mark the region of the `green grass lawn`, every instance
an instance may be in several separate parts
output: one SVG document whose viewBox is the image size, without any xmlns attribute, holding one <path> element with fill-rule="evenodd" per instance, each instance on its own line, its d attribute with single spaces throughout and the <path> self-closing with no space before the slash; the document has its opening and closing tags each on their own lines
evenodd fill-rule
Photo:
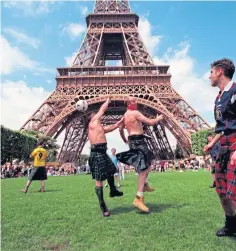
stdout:
<svg viewBox="0 0 236 251">
<path fill-rule="evenodd" d="M 21 193 L 20 189 L 24 187 L 26 179 L 22 178 L 2 180 L 2 250 L 22 251 L 31 250 L 42 250 L 109 251 L 152 251 L 164 250 L 169 251 L 173 250 L 210 251 L 236 251 L 236 241 L 231 238 L 219 238 L 215 237 L 215 231 L 223 225 L 224 215 L 214 189 L 207 188 L 211 183 L 211 178 L 209 172 L 190 172 L 180 173 L 171 172 L 167 173 L 150 173 L 150 184 L 156 188 L 156 192 L 144 194 L 146 203 L 153 211 L 148 215 L 141 214 L 131 206 L 135 196 L 137 175 L 132 174 L 126 175 L 126 180 L 122 182 L 123 198 L 108 198 L 108 188 L 105 188 L 105 198 L 112 215 L 108 218 L 102 218 L 94 190 L 94 183 L 89 175 L 84 175 L 61 177 L 49 177 L 46 185 L 47 193 L 38 193 L 40 182 L 33 182 L 28 194 Z"/>
</svg>

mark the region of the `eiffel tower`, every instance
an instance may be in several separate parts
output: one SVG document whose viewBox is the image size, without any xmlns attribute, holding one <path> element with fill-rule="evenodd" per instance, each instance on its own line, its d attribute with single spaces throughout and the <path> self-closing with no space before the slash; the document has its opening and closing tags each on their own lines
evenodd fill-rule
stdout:
<svg viewBox="0 0 236 251">
<path fill-rule="evenodd" d="M 191 154 L 191 133 L 210 126 L 173 88 L 171 84 L 171 76 L 168 65 L 155 65 L 140 36 L 138 30 L 139 18 L 136 14 L 131 12 L 128 0 L 96 0 L 93 12 L 86 17 L 87 29 L 84 39 L 71 67 L 57 68 L 56 89 L 26 122 L 20 130 L 29 129 L 36 130 L 56 138 L 65 130 L 65 138 L 58 159 L 62 162 L 75 162 L 79 157 L 88 139 L 88 116 L 92 111 L 97 111 L 102 103 L 111 95 L 112 102 L 102 120 L 103 125 L 107 125 L 117 122 L 122 116 L 126 109 L 126 102 L 129 96 L 135 97 L 139 105 L 139 109 L 146 117 L 153 117 L 159 114 L 163 114 L 165 118 L 163 122 L 152 127 L 144 125 L 144 132 L 152 137 L 148 140 L 148 145 L 158 159 L 173 159 L 173 153 L 167 137 L 166 128 L 172 133 L 186 154 Z M 90 106 L 84 114 L 75 110 L 75 103 L 79 100 L 86 100 Z M 122 66 L 112 66 L 110 62 L 122 62 Z"/>
</svg>

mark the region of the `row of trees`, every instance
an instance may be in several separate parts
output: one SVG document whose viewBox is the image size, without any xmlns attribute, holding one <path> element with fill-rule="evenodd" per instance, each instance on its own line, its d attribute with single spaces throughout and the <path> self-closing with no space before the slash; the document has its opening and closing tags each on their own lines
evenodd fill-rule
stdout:
<svg viewBox="0 0 236 251">
<path fill-rule="evenodd" d="M 1 125 L 1 163 L 8 162 L 12 162 L 12 160 L 17 159 L 20 161 L 22 160 L 28 163 L 30 154 L 37 144 L 37 140 L 39 140 L 43 139 L 46 141 L 47 145 L 47 149 L 49 154 L 48 161 L 52 162 L 56 160 L 56 156 L 60 147 L 56 142 L 56 140 L 42 134 L 36 131 L 28 131 L 26 130 L 22 132 L 9 129 Z"/>
</svg>

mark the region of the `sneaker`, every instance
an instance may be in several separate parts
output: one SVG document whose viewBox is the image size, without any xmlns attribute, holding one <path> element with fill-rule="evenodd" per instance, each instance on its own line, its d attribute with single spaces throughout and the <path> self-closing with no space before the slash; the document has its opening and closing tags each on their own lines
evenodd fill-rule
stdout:
<svg viewBox="0 0 236 251">
<path fill-rule="evenodd" d="M 147 182 L 144 187 L 144 192 L 151 192 L 155 191 L 155 189 L 149 186 Z"/>
<path fill-rule="evenodd" d="M 47 192 L 43 189 L 41 189 L 37 192 Z"/>
<path fill-rule="evenodd" d="M 26 189 L 21 189 L 21 192 L 27 193 Z"/>
<path fill-rule="evenodd" d="M 148 213 L 149 213 L 150 210 L 149 209 L 146 205 L 145 207 L 144 200 L 144 198 L 142 197 L 136 196 L 136 197 L 133 203 L 133 206 L 137 208 L 143 212 Z"/>
<path fill-rule="evenodd" d="M 117 190 L 112 190 L 114 191 L 111 191 L 109 196 L 112 197 L 119 197 L 123 196 L 123 192 L 121 192 Z"/>
</svg>

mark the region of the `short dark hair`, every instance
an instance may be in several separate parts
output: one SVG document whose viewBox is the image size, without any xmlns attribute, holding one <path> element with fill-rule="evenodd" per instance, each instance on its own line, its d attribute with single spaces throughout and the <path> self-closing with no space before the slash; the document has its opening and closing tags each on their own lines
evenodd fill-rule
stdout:
<svg viewBox="0 0 236 251">
<path fill-rule="evenodd" d="M 37 146 L 45 146 L 46 144 L 46 140 L 44 139 L 40 139 L 39 141 L 38 139 Z"/>
<path fill-rule="evenodd" d="M 216 67 L 214 68 L 219 68 L 223 69 L 224 75 L 229 78 L 232 79 L 235 71 L 235 66 L 233 62 L 232 61 L 232 60 L 225 58 L 222 59 L 217 61 L 215 61 L 211 64 L 211 68 Z"/>
</svg>

